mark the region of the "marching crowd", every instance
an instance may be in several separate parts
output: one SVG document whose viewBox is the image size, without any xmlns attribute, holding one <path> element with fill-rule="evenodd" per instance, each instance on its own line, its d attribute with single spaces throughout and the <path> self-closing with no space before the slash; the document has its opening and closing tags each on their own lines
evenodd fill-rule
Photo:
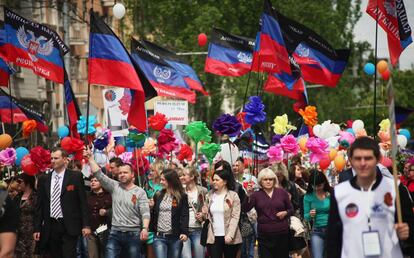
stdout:
<svg viewBox="0 0 414 258">
<path fill-rule="evenodd" d="M 2 191 L 0 202 L 4 204 L 0 214 L 0 257 L 69 257 L 101 257 L 209 258 L 255 257 L 256 249 L 259 257 L 311 257 L 316 258 L 355 257 L 414 257 L 414 216 L 413 212 L 414 178 L 414 163 L 407 162 L 396 186 L 389 170 L 379 165 L 380 151 L 377 142 L 368 137 L 359 137 L 348 150 L 349 163 L 346 170 L 334 173 L 336 185 L 330 182 L 324 172 L 317 169 L 305 169 L 299 156 L 291 158 L 287 167 L 283 162 L 264 166 L 256 174 L 246 166 L 242 157 L 230 164 L 223 160 L 216 162 L 210 171 L 201 173 L 196 166 L 178 164 L 162 160 L 153 161 L 140 187 L 133 166 L 116 157 L 109 160 L 109 166 L 101 168 L 95 161 L 91 150 L 85 149 L 83 156 L 87 163 L 69 160 L 67 152 L 59 148 L 53 149 L 51 153 L 52 171 L 35 177 L 22 173 L 8 182 L 7 191 Z M 86 167 L 93 173 L 88 179 L 84 178 L 82 171 Z"/>
</svg>

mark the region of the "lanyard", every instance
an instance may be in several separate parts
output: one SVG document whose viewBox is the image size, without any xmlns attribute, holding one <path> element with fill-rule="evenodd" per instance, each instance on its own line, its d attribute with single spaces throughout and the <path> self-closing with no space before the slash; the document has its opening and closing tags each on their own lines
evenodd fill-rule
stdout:
<svg viewBox="0 0 414 258">
<path fill-rule="evenodd" d="M 372 188 L 376 181 L 375 179 L 373 182 L 367 190 L 365 195 L 367 200 L 366 210 L 366 214 L 368 219 L 368 223 L 369 231 L 371 231 L 371 208 L 373 201 L 374 197 L 374 193 L 372 192 Z M 364 192 L 363 188 L 360 189 Z"/>
</svg>

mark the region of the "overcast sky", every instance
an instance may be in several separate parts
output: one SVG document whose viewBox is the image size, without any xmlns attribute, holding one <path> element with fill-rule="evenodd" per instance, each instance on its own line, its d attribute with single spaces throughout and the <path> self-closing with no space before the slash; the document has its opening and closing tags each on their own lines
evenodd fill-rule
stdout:
<svg viewBox="0 0 414 258">
<path fill-rule="evenodd" d="M 368 41 L 374 49 L 375 43 L 375 20 L 365 12 L 368 0 L 362 0 L 362 7 L 363 13 L 361 18 L 358 22 L 355 28 L 354 33 L 356 41 Z M 400 69 L 411 69 L 414 65 L 414 43 L 411 43 L 402 53 L 400 57 Z M 386 35 L 382 28 L 380 26 L 378 29 L 378 58 L 384 57 L 388 58 L 389 56 Z M 404 0 L 404 2 L 408 16 L 409 23 L 413 31 L 414 27 L 414 0 Z M 414 35 L 411 36 L 414 38 Z"/>
</svg>

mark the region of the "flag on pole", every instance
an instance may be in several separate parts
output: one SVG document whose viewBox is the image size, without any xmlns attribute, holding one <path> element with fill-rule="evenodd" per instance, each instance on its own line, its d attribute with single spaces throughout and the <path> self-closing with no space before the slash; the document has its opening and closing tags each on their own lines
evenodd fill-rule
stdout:
<svg viewBox="0 0 414 258">
<path fill-rule="evenodd" d="M 0 86 L 8 87 L 9 80 L 10 76 L 12 73 L 12 71 L 8 65 L 4 60 L 0 58 Z"/>
<path fill-rule="evenodd" d="M 409 24 L 408 17 L 403 0 L 369 0 L 366 11 L 373 19 L 377 21 L 379 25 L 383 28 L 387 35 L 388 46 L 389 50 L 390 58 L 392 64 L 394 67 L 397 63 L 401 54 L 412 42 L 412 32 Z"/>
<path fill-rule="evenodd" d="M 7 62 L 26 68 L 32 69 L 34 73 L 42 77 L 57 83 L 64 83 L 64 72 L 62 56 L 69 52 L 69 48 L 65 45 L 63 41 L 55 31 L 44 25 L 31 21 L 4 7 L 4 17 L 5 41 L 3 45 L 0 44 L 0 52 Z"/>
<path fill-rule="evenodd" d="M 63 86 L 64 86 L 65 98 L 66 105 L 68 116 L 69 122 L 69 126 L 72 137 L 79 138 L 80 140 L 80 136 L 77 130 L 77 123 L 81 115 L 81 113 L 70 83 L 66 70 L 65 71 L 65 80 Z"/>
<path fill-rule="evenodd" d="M 91 9 L 90 14 L 90 25 L 91 29 L 90 34 L 89 57 L 88 63 L 89 73 L 89 84 L 96 84 L 101 85 L 127 88 L 131 89 L 132 98 L 128 116 L 128 123 L 132 126 L 136 127 L 139 131 L 144 132 L 147 128 L 146 124 L 145 93 L 141 81 L 135 69 L 128 52 L 120 40 L 105 22 L 95 13 Z"/>
<path fill-rule="evenodd" d="M 255 41 L 251 39 L 231 34 L 217 28 L 213 28 L 210 39 L 207 58 L 205 64 L 205 71 L 214 74 L 222 76 L 241 76 L 251 71 L 252 60 Z"/>
</svg>

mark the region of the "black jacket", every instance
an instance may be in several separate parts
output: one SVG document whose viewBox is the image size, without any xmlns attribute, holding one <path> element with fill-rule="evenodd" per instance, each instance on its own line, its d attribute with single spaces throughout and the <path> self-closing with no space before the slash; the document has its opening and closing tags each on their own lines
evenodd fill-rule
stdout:
<svg viewBox="0 0 414 258">
<path fill-rule="evenodd" d="M 84 183 L 82 173 L 73 171 L 66 169 L 62 183 L 61 196 L 61 205 L 64 224 L 67 234 L 74 236 L 80 235 L 82 228 L 89 227 L 89 214 Z M 50 225 L 51 221 L 50 214 L 51 190 L 51 185 L 52 173 L 48 173 L 50 174 L 39 176 L 37 188 L 37 200 L 34 224 L 34 232 L 40 232 L 40 244 L 43 248 L 49 242 L 50 232 Z"/>
<path fill-rule="evenodd" d="M 345 181 L 351 180 L 354 176 L 352 170 L 352 168 L 350 168 L 346 170 L 339 173 L 338 183 L 341 183 Z"/>
<path fill-rule="evenodd" d="M 171 221 L 172 225 L 172 234 L 177 237 L 181 234 L 184 234 L 188 236 L 189 232 L 188 230 L 189 218 L 189 213 L 188 198 L 185 192 L 181 197 L 180 201 L 174 203 L 175 197 L 173 197 L 172 216 Z M 153 196 L 154 202 L 154 206 L 151 210 L 150 231 L 153 232 L 157 232 L 159 210 L 160 204 L 164 197 L 166 192 L 165 190 L 160 191 L 162 192 L 158 192 Z"/>
</svg>

